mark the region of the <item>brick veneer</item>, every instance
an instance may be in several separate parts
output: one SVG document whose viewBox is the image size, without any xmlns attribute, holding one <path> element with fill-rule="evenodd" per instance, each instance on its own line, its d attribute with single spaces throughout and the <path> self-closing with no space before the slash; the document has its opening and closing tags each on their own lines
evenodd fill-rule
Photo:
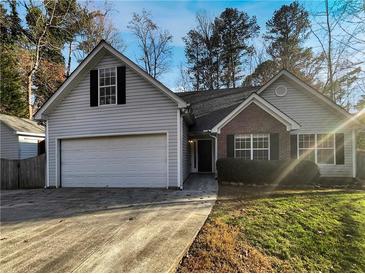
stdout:
<svg viewBox="0 0 365 274">
<path fill-rule="evenodd" d="M 218 158 L 224 158 L 228 156 L 226 151 L 227 147 L 226 143 L 227 135 L 241 134 L 268 133 L 279 133 L 279 159 L 290 159 L 290 137 L 289 133 L 286 129 L 286 126 L 281 123 L 268 113 L 259 107 L 254 103 L 252 103 L 232 120 L 221 129 L 221 132 L 218 137 Z"/>
</svg>

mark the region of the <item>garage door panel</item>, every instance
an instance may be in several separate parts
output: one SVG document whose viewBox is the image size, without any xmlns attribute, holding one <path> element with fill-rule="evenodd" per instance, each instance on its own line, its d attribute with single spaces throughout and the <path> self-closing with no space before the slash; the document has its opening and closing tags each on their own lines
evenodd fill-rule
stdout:
<svg viewBox="0 0 365 274">
<path fill-rule="evenodd" d="M 114 187 L 166 187 L 167 181 L 167 151 L 166 144 L 167 140 L 166 135 L 143 135 L 138 136 L 91 138 L 62 140 L 61 147 L 61 178 L 62 186 L 67 187 L 101 187 L 105 186 Z"/>
</svg>

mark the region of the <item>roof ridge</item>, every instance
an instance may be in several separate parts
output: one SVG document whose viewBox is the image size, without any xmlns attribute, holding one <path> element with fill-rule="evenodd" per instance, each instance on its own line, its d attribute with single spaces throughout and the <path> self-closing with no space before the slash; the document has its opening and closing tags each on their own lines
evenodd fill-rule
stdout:
<svg viewBox="0 0 365 274">
<path fill-rule="evenodd" d="M 242 91 L 242 89 L 249 90 L 255 90 L 260 88 L 262 86 L 244 86 L 244 87 L 226 88 L 213 89 L 196 91 L 187 91 L 175 92 L 176 94 L 181 95 L 188 95 L 200 93 L 200 94 L 203 93 L 219 92 L 223 92 L 229 90 L 233 92 L 234 91 L 238 91 L 238 90 Z"/>
<path fill-rule="evenodd" d="M 215 96 L 212 98 L 202 98 L 200 101 L 192 103 L 195 104 L 202 103 L 207 101 L 215 99 L 220 98 L 231 95 L 241 93 L 246 93 L 250 92 L 253 93 L 256 91 L 254 90 L 248 90 L 244 91 L 240 91 L 238 93 L 237 91 L 226 94 L 219 94 Z M 243 100 L 246 98 L 242 98 Z"/>
</svg>

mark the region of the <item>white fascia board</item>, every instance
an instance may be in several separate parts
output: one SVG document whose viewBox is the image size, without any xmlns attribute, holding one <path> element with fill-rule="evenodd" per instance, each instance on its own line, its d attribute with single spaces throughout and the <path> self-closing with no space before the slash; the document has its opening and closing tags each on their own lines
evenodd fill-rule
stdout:
<svg viewBox="0 0 365 274">
<path fill-rule="evenodd" d="M 16 131 L 16 134 L 19 135 L 29 136 L 40 137 L 45 137 L 45 134 L 43 133 L 44 134 L 40 133 L 42 134 L 34 133 L 26 132 Z"/>
<path fill-rule="evenodd" d="M 76 69 L 70 76 L 61 86 L 56 92 L 41 108 L 35 115 L 34 118 L 36 120 L 41 120 L 45 119 L 44 113 L 53 103 L 57 98 L 69 85 L 73 81 L 78 77 L 83 70 L 100 51 L 100 50 L 104 48 L 135 71 L 136 72 L 156 87 L 164 93 L 171 99 L 178 104 L 178 108 L 184 108 L 188 106 L 186 102 L 179 97 L 160 82 L 153 78 L 145 72 L 137 65 L 129 59 L 108 44 L 103 40 L 87 57 Z"/>
<path fill-rule="evenodd" d="M 273 106 L 265 100 L 259 96 L 257 94 L 253 93 L 244 101 L 229 114 L 215 126 L 212 128 L 212 132 L 219 133 L 221 129 L 241 112 L 251 104 L 254 103 L 262 109 L 268 113 L 276 119 L 285 125 L 288 131 L 292 130 L 296 130 L 301 127 L 298 123 L 282 112 Z"/>
</svg>

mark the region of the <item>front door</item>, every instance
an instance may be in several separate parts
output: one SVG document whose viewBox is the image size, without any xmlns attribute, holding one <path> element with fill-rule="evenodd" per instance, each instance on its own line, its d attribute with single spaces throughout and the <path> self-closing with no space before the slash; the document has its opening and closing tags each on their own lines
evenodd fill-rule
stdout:
<svg viewBox="0 0 365 274">
<path fill-rule="evenodd" d="M 198 140 L 198 171 L 201 172 L 212 172 L 212 141 L 210 140 Z"/>
</svg>

